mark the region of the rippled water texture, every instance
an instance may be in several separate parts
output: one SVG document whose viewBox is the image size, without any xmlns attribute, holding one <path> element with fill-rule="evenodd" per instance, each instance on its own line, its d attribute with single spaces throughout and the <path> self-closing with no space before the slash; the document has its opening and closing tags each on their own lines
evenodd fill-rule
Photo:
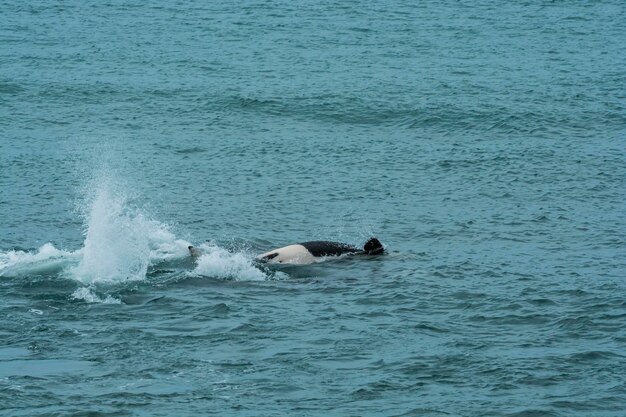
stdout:
<svg viewBox="0 0 626 417">
<path fill-rule="evenodd" d="M 626 195 L 626 12 L 623 2 L 372 2 L 363 4 L 335 2 L 5 2 L 0 3 L 0 416 L 233 416 L 624 416 L 626 408 Z M 375 235 L 387 246 L 385 256 L 270 268 L 256 264 L 253 256 L 278 246 L 317 238 L 360 245 Z M 187 245 L 196 245 L 203 253 L 196 260 L 188 256 Z"/>
</svg>

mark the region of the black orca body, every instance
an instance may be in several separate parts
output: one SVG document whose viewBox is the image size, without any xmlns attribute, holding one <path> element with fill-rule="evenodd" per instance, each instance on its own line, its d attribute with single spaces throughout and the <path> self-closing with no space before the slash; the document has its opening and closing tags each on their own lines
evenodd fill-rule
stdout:
<svg viewBox="0 0 626 417">
<path fill-rule="evenodd" d="M 383 253 L 384 249 L 381 243 L 375 238 L 371 238 L 364 246 L 362 250 L 354 246 L 342 243 L 326 241 L 310 241 L 278 248 L 260 255 L 256 259 L 261 262 L 273 264 L 291 264 L 298 265 L 315 263 L 320 261 L 329 257 L 338 257 L 350 255 L 375 255 Z"/>
</svg>

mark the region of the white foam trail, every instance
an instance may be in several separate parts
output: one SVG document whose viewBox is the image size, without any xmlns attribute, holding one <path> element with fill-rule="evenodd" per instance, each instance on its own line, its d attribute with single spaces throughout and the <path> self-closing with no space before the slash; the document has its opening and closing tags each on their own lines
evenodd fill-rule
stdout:
<svg viewBox="0 0 626 417">
<path fill-rule="evenodd" d="M 252 264 L 252 256 L 248 256 L 241 252 L 232 253 L 222 248 L 212 244 L 203 244 L 199 246 L 201 254 L 197 261 L 197 265 L 193 272 L 194 274 L 199 275 L 227 279 L 244 280 L 259 281 L 267 279 L 266 275 Z"/>
<path fill-rule="evenodd" d="M 82 300 L 88 303 L 118 304 L 122 304 L 121 300 L 108 295 L 104 298 L 99 297 L 91 288 L 83 287 L 76 290 L 71 294 L 70 298 L 77 300 Z"/>
<path fill-rule="evenodd" d="M 50 243 L 46 243 L 35 252 L 17 251 L 0 252 L 0 276 L 21 276 L 27 274 L 36 274 L 57 272 L 61 270 L 70 263 L 80 258 L 80 252 L 70 252 L 57 249 Z"/>
<path fill-rule="evenodd" d="M 189 257 L 188 247 L 190 243 L 176 237 L 165 224 L 149 218 L 138 208 L 132 206 L 124 189 L 104 177 L 94 183 L 92 198 L 86 202 L 83 214 L 85 218 L 85 240 L 82 248 L 73 252 L 56 249 L 51 243 L 44 244 L 37 252 L 12 251 L 0 252 L 0 276 L 19 276 L 45 272 L 61 273 L 64 277 L 78 280 L 86 284 L 103 282 L 112 283 L 145 279 L 149 267 L 158 263 Z M 253 256 L 242 252 L 232 253 L 215 245 L 204 244 L 200 246 L 202 253 L 192 274 L 226 279 L 245 280 L 266 280 L 268 275 L 253 265 Z M 74 292 L 71 297 L 91 302 L 107 302 L 107 298 L 101 299 L 91 290 L 82 288 Z"/>
</svg>

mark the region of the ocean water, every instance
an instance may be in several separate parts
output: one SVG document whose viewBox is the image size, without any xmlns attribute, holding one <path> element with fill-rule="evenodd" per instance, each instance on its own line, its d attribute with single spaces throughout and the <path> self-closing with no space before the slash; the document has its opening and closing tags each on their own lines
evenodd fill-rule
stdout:
<svg viewBox="0 0 626 417">
<path fill-rule="evenodd" d="M 315 2 L 15 1 L 0 1 L 0 415 L 5 416 L 619 416 L 626 415 L 626 10 L 622 1 L 434 2 Z M 261 267 L 252 262 L 256 254 L 291 243 L 322 238 L 360 245 L 374 235 L 387 247 L 383 257 L 335 260 L 306 266 Z M 204 250 L 197 260 L 186 254 L 190 243 Z"/>
</svg>

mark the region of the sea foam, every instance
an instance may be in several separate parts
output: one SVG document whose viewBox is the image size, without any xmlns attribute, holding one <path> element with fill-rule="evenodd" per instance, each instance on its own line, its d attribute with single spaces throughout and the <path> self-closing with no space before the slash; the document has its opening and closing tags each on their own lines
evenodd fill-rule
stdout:
<svg viewBox="0 0 626 417">
<path fill-rule="evenodd" d="M 70 298 L 87 302 L 88 303 L 116 304 L 122 304 L 121 300 L 110 295 L 103 298 L 97 295 L 92 288 L 85 287 L 81 287 L 76 290 L 71 294 Z"/>
<path fill-rule="evenodd" d="M 198 247 L 201 254 L 197 260 L 197 265 L 193 272 L 197 275 L 226 279 L 253 281 L 265 280 L 268 276 L 253 265 L 252 256 L 242 252 L 230 252 L 214 244 L 206 243 Z"/>
<path fill-rule="evenodd" d="M 74 251 L 59 250 L 51 243 L 47 243 L 35 251 L 16 251 L 0 252 L 0 276 L 25 276 L 35 274 L 58 274 L 62 277 L 77 280 L 89 286 L 99 283 L 115 283 L 145 279 L 149 268 L 162 262 L 174 261 L 188 257 L 189 242 L 177 238 L 168 225 L 153 219 L 140 208 L 132 204 L 129 193 L 124 187 L 105 176 L 90 183 L 88 197 L 84 200 L 81 210 L 84 220 L 84 240 L 82 248 Z M 223 279 L 248 280 L 264 280 L 268 276 L 254 265 L 252 255 L 244 252 L 230 252 L 214 244 L 203 244 L 199 246 L 202 254 L 196 261 L 196 267 L 187 273 L 192 276 L 208 276 Z M 89 288 L 80 288 L 71 297 L 91 302 L 111 302 L 99 297 Z"/>
<path fill-rule="evenodd" d="M 0 276 L 19 276 L 27 274 L 47 274 L 59 272 L 66 266 L 80 257 L 80 251 L 70 252 L 58 249 L 51 243 L 46 243 L 35 252 L 25 251 L 17 251 L 13 250 L 5 252 L 0 252 Z"/>
</svg>

